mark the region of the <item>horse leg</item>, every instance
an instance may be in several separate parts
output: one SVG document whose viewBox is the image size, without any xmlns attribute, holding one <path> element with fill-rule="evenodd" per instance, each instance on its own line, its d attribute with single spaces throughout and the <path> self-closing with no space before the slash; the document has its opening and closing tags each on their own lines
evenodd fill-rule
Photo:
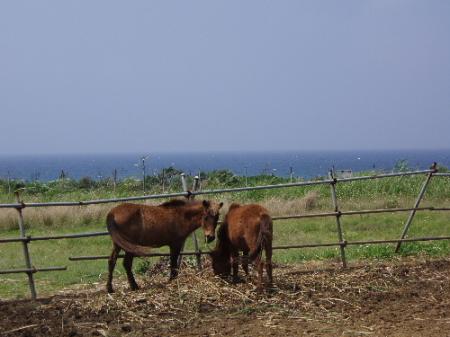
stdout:
<svg viewBox="0 0 450 337">
<path fill-rule="evenodd" d="M 172 245 L 174 246 L 170 246 L 170 264 L 171 268 L 169 281 L 170 281 L 177 277 L 178 273 L 178 258 L 180 254 L 181 248 L 183 246 L 179 245 Z"/>
<path fill-rule="evenodd" d="M 120 252 L 121 248 L 113 242 L 113 249 L 111 254 L 108 260 L 108 269 L 109 271 L 107 283 L 107 290 L 110 294 L 114 292 L 112 285 L 113 272 L 115 267 L 119 252 Z"/>
<path fill-rule="evenodd" d="M 132 266 L 134 255 L 126 251 L 125 256 L 123 261 L 123 265 L 127 274 L 128 281 L 130 286 L 131 290 L 138 290 L 139 288 L 135 280 L 132 270 Z"/>
<path fill-rule="evenodd" d="M 242 267 L 247 277 L 248 277 L 249 273 L 249 259 L 248 261 L 249 250 L 244 250 L 243 253 Z"/>
<path fill-rule="evenodd" d="M 268 287 L 272 287 L 273 283 L 272 268 L 272 249 L 271 245 L 268 244 L 265 249 L 266 264 L 265 262 L 266 271 L 268 279 Z"/>
<path fill-rule="evenodd" d="M 232 250 L 231 254 L 231 258 L 233 275 L 233 282 L 236 283 L 239 281 L 238 275 L 239 261 L 239 252 L 236 250 Z"/>
<path fill-rule="evenodd" d="M 260 252 L 256 255 L 255 253 L 257 252 L 253 251 L 249 254 L 253 256 L 257 255 L 253 261 L 254 266 L 257 268 L 258 275 L 257 286 L 257 292 L 261 292 L 262 290 L 262 281 L 264 265 L 261 252 Z"/>
<path fill-rule="evenodd" d="M 263 275 L 264 263 L 262 259 L 263 258 L 257 258 L 258 276 L 258 280 L 257 291 L 260 292 L 261 292 L 263 288 L 262 283 L 263 285 Z"/>
</svg>

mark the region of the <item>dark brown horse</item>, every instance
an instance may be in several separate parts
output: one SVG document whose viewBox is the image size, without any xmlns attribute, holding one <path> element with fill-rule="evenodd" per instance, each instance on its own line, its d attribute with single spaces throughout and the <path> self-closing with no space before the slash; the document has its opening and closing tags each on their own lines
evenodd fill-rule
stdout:
<svg viewBox="0 0 450 337">
<path fill-rule="evenodd" d="M 113 249 L 109 261 L 109 274 L 107 284 L 107 292 L 113 292 L 112 281 L 113 273 L 119 252 L 123 249 L 125 253 L 123 264 L 126 271 L 131 290 L 139 289 L 132 272 L 132 264 L 134 256 L 142 256 L 148 253 L 149 249 L 168 245 L 170 249 L 170 263 L 171 267 L 170 280 L 178 275 L 177 262 L 179 254 L 188 235 L 201 226 L 204 232 L 206 241 L 211 243 L 215 238 L 215 231 L 219 215 L 219 211 L 223 204 L 212 201 L 201 201 L 173 200 L 157 206 L 153 206 L 125 203 L 114 208 L 107 214 L 107 227 L 113 242 Z"/>
<path fill-rule="evenodd" d="M 265 267 L 268 278 L 268 284 L 272 285 L 272 249 L 273 227 L 272 220 L 267 210 L 261 206 L 256 204 L 242 205 L 233 203 L 230 207 L 224 222 L 220 227 L 218 231 L 218 240 L 215 248 L 211 253 L 213 268 L 215 275 L 227 276 L 231 273 L 231 266 L 233 270 L 233 281 L 237 281 L 238 277 L 239 252 L 243 251 L 242 266 L 248 276 L 248 265 L 249 261 L 254 262 L 258 269 L 258 290 L 262 289 L 263 268 Z M 266 259 L 265 264 L 262 260 L 262 252 L 264 249 Z"/>
</svg>

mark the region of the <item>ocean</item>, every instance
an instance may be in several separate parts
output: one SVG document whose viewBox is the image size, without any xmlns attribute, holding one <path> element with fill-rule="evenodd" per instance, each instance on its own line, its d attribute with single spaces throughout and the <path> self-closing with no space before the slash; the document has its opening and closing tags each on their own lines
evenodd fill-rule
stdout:
<svg viewBox="0 0 450 337">
<path fill-rule="evenodd" d="M 336 170 L 350 170 L 354 172 L 372 170 L 390 172 L 399 160 L 406 160 L 411 169 L 426 169 L 435 161 L 444 166 L 450 167 L 450 149 L 446 150 L 405 150 L 373 151 L 297 151 L 275 152 L 216 152 L 194 153 L 151 153 L 145 161 L 147 175 L 155 174 L 163 168 L 171 166 L 178 168 L 191 175 L 196 175 L 200 171 L 210 171 L 220 169 L 227 169 L 238 175 L 257 175 L 263 173 L 281 176 L 289 176 L 291 171 L 295 177 L 309 178 L 326 175 L 333 166 Z M 21 179 L 29 181 L 48 181 L 56 179 L 60 176 L 62 169 L 69 178 L 78 179 L 88 176 L 94 179 L 101 179 L 111 176 L 116 169 L 119 178 L 142 176 L 141 156 L 146 154 L 138 154 L 73 154 L 51 155 L 0 155 L 0 179 Z"/>
</svg>

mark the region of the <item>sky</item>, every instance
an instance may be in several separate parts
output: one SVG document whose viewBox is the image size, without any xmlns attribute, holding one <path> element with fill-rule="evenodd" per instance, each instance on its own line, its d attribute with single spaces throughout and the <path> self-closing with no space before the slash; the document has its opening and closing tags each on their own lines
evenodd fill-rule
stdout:
<svg viewBox="0 0 450 337">
<path fill-rule="evenodd" d="M 0 154 L 109 153 L 208 151 L 253 151 L 384 149 L 433 149 L 450 148 L 450 0 L 435 0 L 259 1 L 149 1 L 35 1 L 0 1 Z"/>
</svg>

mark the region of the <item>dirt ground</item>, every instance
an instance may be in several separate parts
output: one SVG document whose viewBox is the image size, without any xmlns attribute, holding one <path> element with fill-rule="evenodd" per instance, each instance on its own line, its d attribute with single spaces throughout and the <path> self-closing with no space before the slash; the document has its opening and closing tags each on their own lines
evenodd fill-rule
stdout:
<svg viewBox="0 0 450 337">
<path fill-rule="evenodd" d="M 104 289 L 104 284 L 85 285 L 66 290 L 54 296 L 35 301 L 14 301 L 0 302 L 0 336 L 199 336 L 440 336 L 450 336 L 450 258 L 434 260 L 423 258 L 416 258 L 354 266 L 343 271 L 337 263 L 310 263 L 295 265 L 278 265 L 274 268 L 275 284 L 273 289 L 263 294 L 256 293 L 252 282 L 243 282 L 234 285 L 213 276 L 209 267 L 200 272 L 185 265 L 176 281 L 168 282 L 165 263 L 155 265 L 147 276 L 138 279 L 142 289 L 134 292 L 128 290 L 126 280 L 121 278 L 115 278 L 116 293 L 109 295 Z"/>
</svg>

